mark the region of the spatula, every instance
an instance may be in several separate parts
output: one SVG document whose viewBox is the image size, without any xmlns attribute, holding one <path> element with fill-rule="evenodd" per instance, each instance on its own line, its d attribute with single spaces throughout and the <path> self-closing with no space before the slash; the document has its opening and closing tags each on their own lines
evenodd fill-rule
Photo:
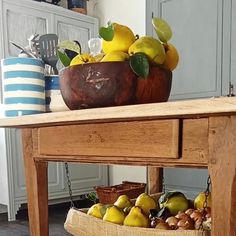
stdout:
<svg viewBox="0 0 236 236">
<path fill-rule="evenodd" d="M 39 44 L 40 55 L 42 59 L 46 64 L 50 65 L 53 69 L 55 74 L 58 74 L 58 70 L 57 70 L 56 66 L 58 59 L 57 53 L 58 37 L 56 34 L 44 34 L 46 35 L 41 35 L 38 42 Z"/>
</svg>

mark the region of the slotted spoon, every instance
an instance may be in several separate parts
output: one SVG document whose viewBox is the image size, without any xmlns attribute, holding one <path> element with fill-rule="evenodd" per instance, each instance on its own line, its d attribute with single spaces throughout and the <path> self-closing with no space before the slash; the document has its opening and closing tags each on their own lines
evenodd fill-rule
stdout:
<svg viewBox="0 0 236 236">
<path fill-rule="evenodd" d="M 42 59 L 45 63 L 49 65 L 53 68 L 54 74 L 58 74 L 58 71 L 56 66 L 58 59 L 57 53 L 58 37 L 56 34 L 44 34 L 46 35 L 41 35 L 38 42 L 39 43 L 39 47 L 40 55 Z"/>
</svg>

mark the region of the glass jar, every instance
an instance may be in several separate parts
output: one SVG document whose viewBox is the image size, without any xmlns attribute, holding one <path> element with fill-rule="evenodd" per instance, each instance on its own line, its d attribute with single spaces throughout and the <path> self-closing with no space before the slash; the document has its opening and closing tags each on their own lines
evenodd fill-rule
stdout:
<svg viewBox="0 0 236 236">
<path fill-rule="evenodd" d="M 64 101 L 61 94 L 59 83 L 59 76 L 57 75 L 48 75 L 50 76 L 45 76 L 45 85 L 46 103 L 46 111 L 49 112 L 65 111 L 69 109 L 64 102 Z"/>
<path fill-rule="evenodd" d="M 68 5 L 68 9 L 70 9 L 77 12 L 84 14 L 87 14 L 87 0 L 67 0 Z"/>
</svg>

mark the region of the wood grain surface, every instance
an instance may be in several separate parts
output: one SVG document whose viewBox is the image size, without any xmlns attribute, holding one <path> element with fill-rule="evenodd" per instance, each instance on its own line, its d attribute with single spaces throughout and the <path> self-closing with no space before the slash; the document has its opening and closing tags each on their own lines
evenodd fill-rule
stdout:
<svg viewBox="0 0 236 236">
<path fill-rule="evenodd" d="M 179 119 L 174 119 L 172 120 L 144 121 L 121 122 L 98 124 L 86 124 L 74 125 L 65 127 L 63 126 L 39 128 L 38 131 L 38 150 L 40 155 L 88 156 L 113 157 L 135 157 L 140 160 L 144 157 L 154 157 L 175 158 L 179 157 Z"/>
<path fill-rule="evenodd" d="M 208 167 L 211 178 L 212 184 L 212 219 L 213 223 L 212 228 L 212 235 L 215 236 L 236 236 L 236 155 L 236 116 L 232 117 L 216 117 L 210 118 L 209 147 L 210 154 L 209 159 L 209 163 Z"/>
<path fill-rule="evenodd" d="M 48 170 L 48 162 L 38 162 L 34 160 L 32 153 L 33 153 L 32 134 L 31 129 L 23 129 L 22 132 L 23 144 L 23 148 L 24 162 L 26 182 L 27 192 L 28 208 L 30 228 L 30 235 L 35 236 L 46 236 L 49 234 L 48 215 Z"/>
<path fill-rule="evenodd" d="M 38 127 L 80 123 L 89 123 L 110 122 L 114 121 L 145 120 L 149 119 L 178 118 L 204 117 L 215 116 L 223 113 L 230 114 L 236 113 L 236 97 L 222 97 L 220 98 L 202 99 L 170 102 L 139 105 L 124 106 L 101 108 L 79 110 L 60 112 L 55 112 L 17 117 L 1 118 L 0 121 L 0 127 Z"/>
</svg>

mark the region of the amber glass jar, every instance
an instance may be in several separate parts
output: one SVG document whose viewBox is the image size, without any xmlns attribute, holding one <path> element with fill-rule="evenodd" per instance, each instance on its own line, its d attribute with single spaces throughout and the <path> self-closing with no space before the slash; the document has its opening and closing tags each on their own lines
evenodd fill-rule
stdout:
<svg viewBox="0 0 236 236">
<path fill-rule="evenodd" d="M 87 0 L 67 0 L 68 5 L 68 9 L 70 9 L 77 12 L 84 14 L 87 14 Z"/>
</svg>

